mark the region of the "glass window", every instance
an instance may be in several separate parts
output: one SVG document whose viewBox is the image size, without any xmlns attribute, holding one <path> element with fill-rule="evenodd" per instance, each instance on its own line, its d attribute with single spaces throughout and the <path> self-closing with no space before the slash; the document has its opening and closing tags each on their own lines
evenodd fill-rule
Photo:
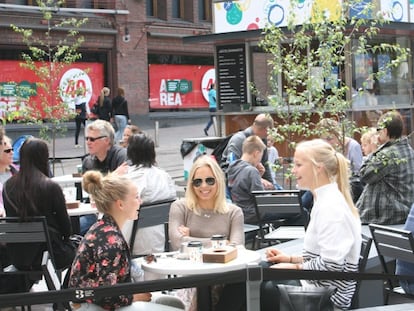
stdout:
<svg viewBox="0 0 414 311">
<path fill-rule="evenodd" d="M 153 17 L 157 16 L 156 12 L 157 6 L 156 0 L 146 0 L 146 15 L 149 16 Z"/>
<path fill-rule="evenodd" d="M 175 18 L 183 18 L 183 14 L 180 14 L 183 12 L 181 12 L 184 8 L 181 4 L 182 1 L 180 0 L 172 0 L 172 17 Z"/>
<path fill-rule="evenodd" d="M 396 58 L 391 51 L 386 53 L 382 52 L 366 54 L 353 54 L 352 79 L 352 98 L 353 110 L 370 110 L 400 108 L 407 108 L 411 106 L 410 93 L 410 75 L 408 62 L 401 63 L 398 68 L 391 69 L 386 67 Z M 380 38 L 381 42 L 392 44 L 398 43 L 403 46 L 405 44 L 401 38 Z M 372 76 L 378 72 L 382 74 L 377 78 Z M 378 43 L 373 41 L 373 45 Z"/>
<path fill-rule="evenodd" d="M 199 20 L 202 21 L 207 21 L 212 22 L 212 4 L 211 0 L 198 0 L 198 10 Z"/>
</svg>

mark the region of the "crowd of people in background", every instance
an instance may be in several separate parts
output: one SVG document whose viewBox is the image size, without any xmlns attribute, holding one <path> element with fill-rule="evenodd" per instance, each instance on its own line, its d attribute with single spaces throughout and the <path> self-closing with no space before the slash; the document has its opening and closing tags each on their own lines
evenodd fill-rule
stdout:
<svg viewBox="0 0 414 311">
<path fill-rule="evenodd" d="M 94 121 L 98 119 L 107 121 L 111 123 L 115 130 L 115 135 L 114 140 L 116 144 L 125 142 L 125 138 L 123 137 L 126 127 L 131 124 L 128 107 L 128 103 L 125 97 L 125 89 L 122 87 L 118 87 L 116 95 L 113 99 L 110 98 L 111 90 L 107 87 L 103 87 L 95 103 L 90 108 L 89 104 L 85 100 L 84 94 L 85 90 L 80 87 L 77 91 L 74 101 L 76 130 L 75 131 L 75 147 L 80 149 L 79 136 L 82 123 L 85 128 L 87 120 Z M 132 128 L 132 131 L 139 132 L 139 128 Z"/>
</svg>

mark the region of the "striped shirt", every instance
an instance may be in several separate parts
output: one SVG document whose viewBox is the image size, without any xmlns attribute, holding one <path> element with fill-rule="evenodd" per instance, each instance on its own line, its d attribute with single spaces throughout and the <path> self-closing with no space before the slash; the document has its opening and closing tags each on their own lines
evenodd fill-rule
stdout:
<svg viewBox="0 0 414 311">
<path fill-rule="evenodd" d="M 361 224 L 359 218 L 353 215 L 336 183 L 331 183 L 315 190 L 315 199 L 311 214 L 311 219 L 305 235 L 303 254 L 304 261 L 303 266 L 303 270 L 311 270 L 351 272 L 358 272 L 358 267 L 361 243 Z M 349 308 L 355 290 L 356 282 L 352 280 L 323 280 L 307 281 L 316 286 L 332 286 L 336 288 L 336 292 L 332 295 L 331 299 L 337 308 Z"/>
</svg>

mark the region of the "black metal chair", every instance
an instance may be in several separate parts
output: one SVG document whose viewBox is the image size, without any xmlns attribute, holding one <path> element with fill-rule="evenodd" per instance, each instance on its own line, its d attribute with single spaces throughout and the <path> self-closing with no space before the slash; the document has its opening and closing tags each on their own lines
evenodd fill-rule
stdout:
<svg viewBox="0 0 414 311">
<path fill-rule="evenodd" d="M 360 255 L 359 260 L 359 264 L 358 271 L 361 273 L 365 272 L 365 270 L 367 263 L 370 251 L 372 244 L 372 238 L 362 234 L 362 239 Z M 361 284 L 361 280 L 358 280 L 356 286 L 356 287 L 353 298 L 351 304 L 351 309 L 355 309 L 358 307 L 359 301 L 359 291 Z"/>
<path fill-rule="evenodd" d="M 17 217 L 10 217 L 0 218 L 0 243 L 6 244 L 6 250 L 19 244 L 22 247 L 27 247 L 28 253 L 30 257 L 31 247 L 37 248 L 40 244 L 44 244 L 44 248 L 49 252 L 52 263 L 54 263 L 51 240 L 49 234 L 46 218 L 43 216 L 31 217 L 30 220 L 23 222 Z M 1 275 L 10 277 L 11 276 L 18 277 L 20 276 L 24 278 L 24 290 L 29 291 L 33 284 L 38 281 L 41 280 L 44 274 L 39 261 L 39 267 L 34 267 L 31 269 L 24 270 L 18 269 L 13 265 L 7 266 L 0 273 Z M 27 307 L 30 311 L 30 306 Z"/>
<path fill-rule="evenodd" d="M 52 261 L 52 259 L 49 252 L 48 251 L 44 251 L 42 259 L 42 263 L 41 265 L 46 285 L 47 285 L 48 290 L 53 291 L 60 290 L 62 287 L 61 281 L 59 276 Z M 67 310 L 71 310 L 71 308 L 69 304 L 69 302 L 65 303 L 58 303 L 54 304 L 54 310 L 64 311 Z"/>
<path fill-rule="evenodd" d="M 408 262 L 414 263 L 414 237 L 411 231 L 398 229 L 381 225 L 369 224 L 369 226 L 380 261 L 383 272 L 387 274 L 393 274 L 394 271 L 390 271 L 387 258 L 393 261 L 397 259 Z M 388 279 L 385 284 L 384 292 L 385 298 L 385 304 L 388 304 L 390 295 L 395 293 L 414 300 L 414 295 L 407 294 L 401 287 L 390 279 Z"/>
<path fill-rule="evenodd" d="M 143 228 L 158 225 L 164 225 L 164 232 L 165 238 L 164 251 L 169 251 L 169 244 L 168 225 L 169 213 L 171 204 L 176 200 L 170 200 L 155 202 L 154 203 L 141 205 L 138 219 L 133 222 L 132 232 L 130 239 L 130 249 L 133 250 L 133 249 L 138 228 Z M 141 255 L 147 255 L 145 254 L 138 254 Z"/>
<path fill-rule="evenodd" d="M 253 191 L 252 193 L 255 198 L 255 204 L 257 220 L 259 227 L 259 233 L 257 238 L 259 245 L 264 242 L 270 245 L 273 243 L 303 237 L 307 225 L 308 219 L 305 215 L 301 203 L 301 195 L 299 190 L 271 190 L 269 191 Z M 304 225 L 292 226 L 286 226 L 286 220 L 302 216 L 305 220 Z M 287 231 L 283 233 L 275 231 L 268 232 L 268 228 L 278 228 L 283 226 L 286 227 Z M 264 218 L 267 212 L 278 216 L 271 221 Z"/>
</svg>

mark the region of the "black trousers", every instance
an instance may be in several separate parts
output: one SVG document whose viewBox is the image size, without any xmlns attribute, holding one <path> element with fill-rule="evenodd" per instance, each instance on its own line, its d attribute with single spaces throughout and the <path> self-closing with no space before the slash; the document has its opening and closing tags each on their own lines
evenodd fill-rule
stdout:
<svg viewBox="0 0 414 311">
<path fill-rule="evenodd" d="M 75 120 L 76 124 L 75 137 L 75 145 L 79 144 L 78 143 L 79 134 L 80 134 L 81 125 L 82 123 L 85 128 L 85 126 L 86 120 L 84 118 L 80 118 L 76 117 Z"/>
</svg>

